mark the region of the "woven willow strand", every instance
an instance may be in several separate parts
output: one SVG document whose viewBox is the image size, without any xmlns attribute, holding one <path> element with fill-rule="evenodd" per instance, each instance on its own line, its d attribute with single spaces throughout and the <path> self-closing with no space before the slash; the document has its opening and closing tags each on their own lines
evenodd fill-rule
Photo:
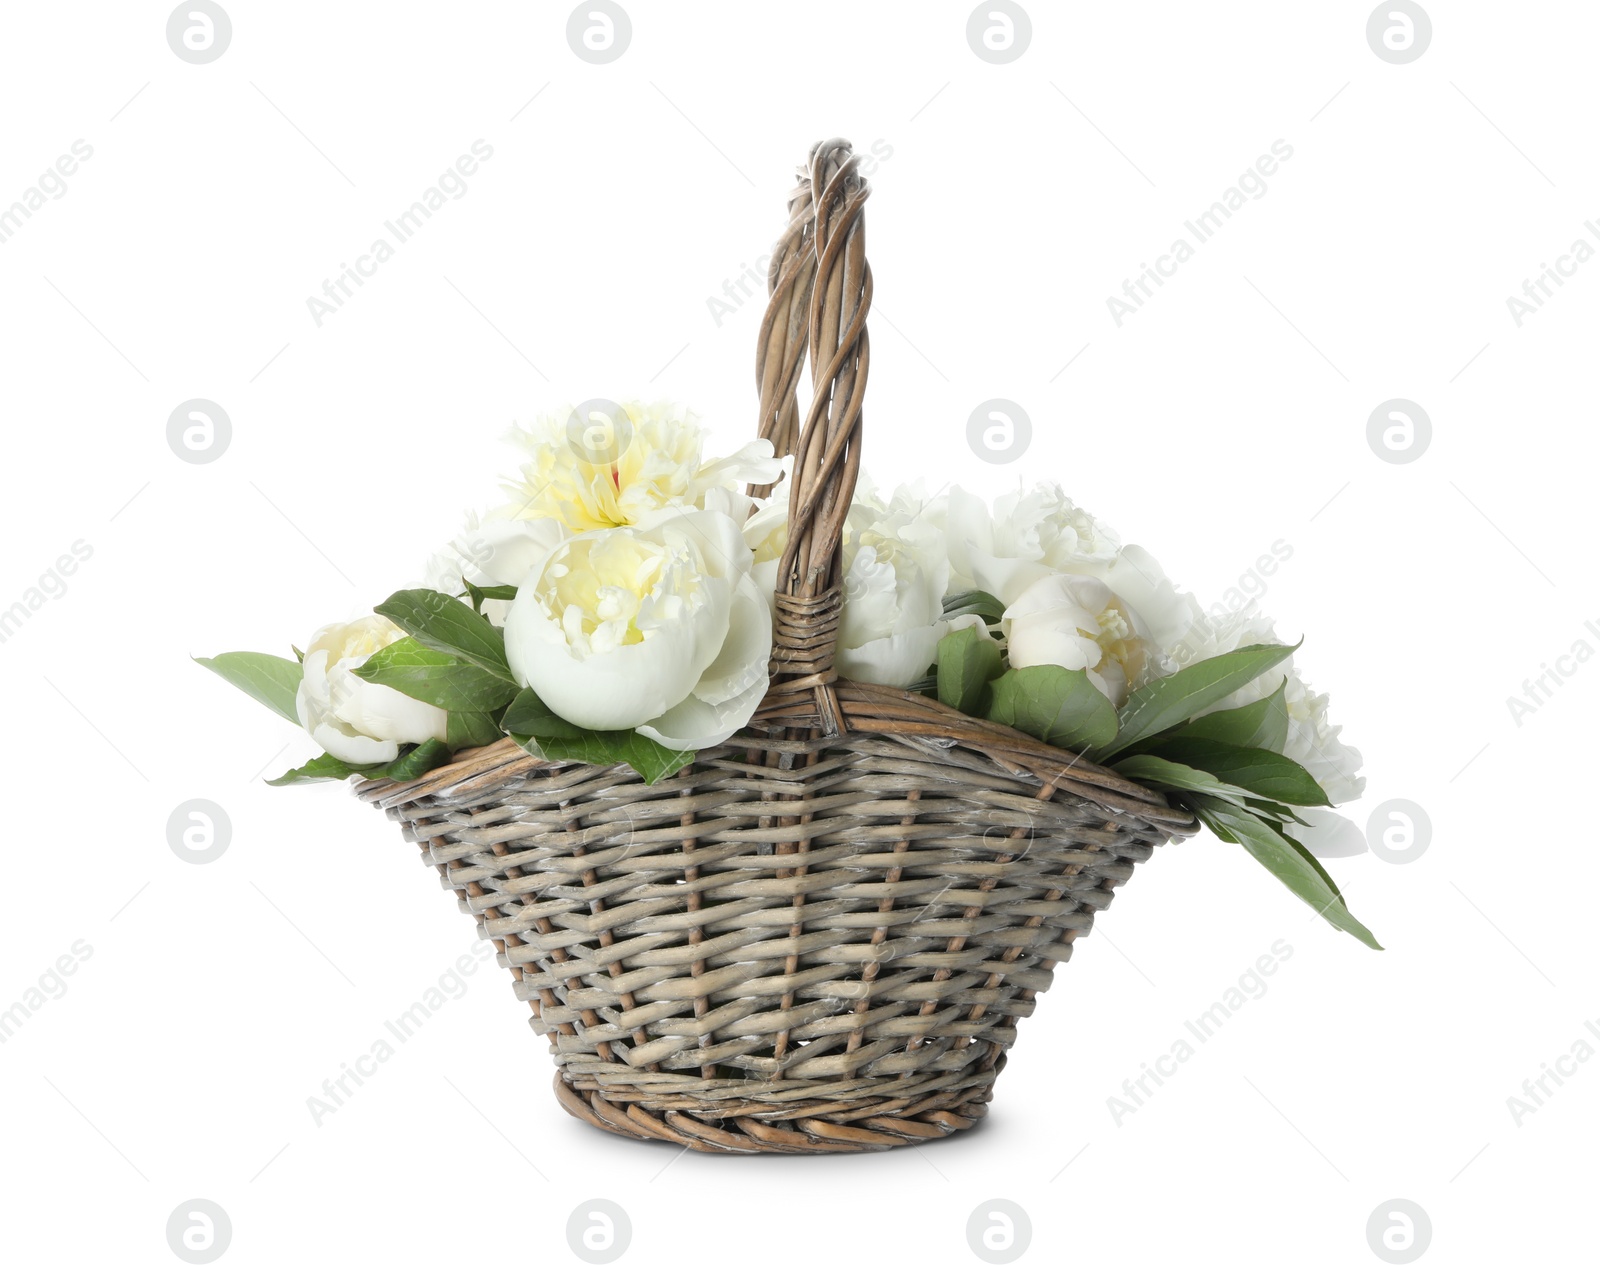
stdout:
<svg viewBox="0 0 1600 1265">
<path fill-rule="evenodd" d="M 747 730 L 653 787 L 629 768 L 537 761 L 508 740 L 465 753 L 412 783 L 362 782 L 357 793 L 393 816 L 497 951 L 555 1057 L 557 1101 L 574 1116 L 607 1131 L 720 1153 L 861 1151 L 927 1141 L 968 1129 L 982 1117 L 1021 1020 L 1118 887 L 1157 845 L 1196 828 L 1157 793 L 1004 726 L 963 715 L 919 694 L 838 679 L 833 662 L 842 605 L 842 529 L 859 471 L 872 283 L 861 212 L 870 190 L 846 141 L 815 146 L 790 201 L 790 222 L 774 253 L 757 357 L 761 434 L 795 458 L 787 545 L 779 569 L 770 689 Z M 796 393 L 809 354 L 813 397 L 802 413 Z"/>
</svg>

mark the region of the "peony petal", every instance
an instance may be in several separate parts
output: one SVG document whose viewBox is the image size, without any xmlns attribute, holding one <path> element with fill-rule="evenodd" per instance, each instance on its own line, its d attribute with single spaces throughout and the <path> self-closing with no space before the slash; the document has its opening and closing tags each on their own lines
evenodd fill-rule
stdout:
<svg viewBox="0 0 1600 1265">
<path fill-rule="evenodd" d="M 775 592 L 779 562 L 775 559 L 770 561 L 757 562 L 752 566 L 751 577 L 772 611 L 775 613 L 776 605 Z"/>
<path fill-rule="evenodd" d="M 696 487 L 701 490 L 732 483 L 769 484 L 775 481 L 784 468 L 783 460 L 774 457 L 771 441 L 759 439 L 748 443 L 731 456 L 701 466 L 695 478 Z"/>
<path fill-rule="evenodd" d="M 350 732 L 332 723 L 318 724 L 311 732 L 312 738 L 330 754 L 350 765 L 361 765 L 387 763 L 398 757 L 399 747 L 395 741 L 383 741 Z"/>
<path fill-rule="evenodd" d="M 1002 618 L 1016 620 L 1032 616 L 1047 615 L 1056 623 L 1072 619 L 1085 629 L 1097 627 L 1097 621 L 1093 613 L 1105 609 L 1115 596 L 1106 584 L 1091 577 L 1052 573 L 1038 580 L 1008 605 Z"/>
<path fill-rule="evenodd" d="M 493 520 L 484 523 L 478 531 L 463 537 L 460 551 L 477 564 L 477 575 L 467 575 L 477 585 L 521 585 L 535 566 L 568 535 L 565 528 L 555 519 L 534 520 Z"/>
<path fill-rule="evenodd" d="M 750 571 L 751 552 L 744 538 L 740 524 L 725 514 L 709 510 L 688 510 L 678 507 L 670 507 L 654 512 L 640 528 L 659 540 L 666 541 L 675 534 L 698 545 L 707 574 L 730 579 Z"/>
<path fill-rule="evenodd" d="M 580 657 L 566 644 L 557 627 L 554 639 L 547 632 L 553 626 L 533 602 L 524 603 L 519 594 L 506 623 L 507 653 L 514 675 L 558 715 L 576 725 L 593 730 L 630 730 L 668 710 L 689 695 L 699 676 L 693 664 L 694 638 L 664 627 L 637 644 L 619 646 L 606 653 Z"/>
<path fill-rule="evenodd" d="M 1059 624 L 1023 622 L 1013 625 L 1008 641 L 1009 660 L 1012 666 L 1018 668 L 1047 665 L 1055 665 L 1071 670 L 1096 668 L 1104 656 L 1101 647 L 1091 638 L 1080 636 L 1070 627 Z"/>
<path fill-rule="evenodd" d="M 937 624 L 877 639 L 858 647 L 839 647 L 835 655 L 840 674 L 847 679 L 905 689 L 924 677 L 937 657 L 937 644 L 952 626 L 942 621 Z"/>
<path fill-rule="evenodd" d="M 409 697 L 390 687 L 371 683 L 351 675 L 346 678 L 347 691 L 334 716 L 356 732 L 376 739 L 404 743 L 421 743 L 431 738 L 444 740 L 448 714 L 442 709 Z"/>
<path fill-rule="evenodd" d="M 734 592 L 727 635 L 716 658 L 702 674 L 692 694 L 703 702 L 715 705 L 748 691 L 752 685 L 767 680 L 772 647 L 772 617 L 767 601 L 750 576 L 743 576 Z"/>
<path fill-rule="evenodd" d="M 993 531 L 989 510 L 983 501 L 958 486 L 952 487 L 945 499 L 943 509 L 943 526 L 951 569 L 950 585 L 955 592 L 980 588 L 974 573 L 974 556 L 980 554 L 988 555 L 991 551 Z"/>
<path fill-rule="evenodd" d="M 1156 644 L 1169 655 L 1183 643 L 1203 614 L 1199 601 L 1192 595 L 1176 588 L 1153 557 L 1138 545 L 1127 545 L 1110 565 L 1093 567 L 1092 573 L 1104 581 L 1143 620 Z"/>
<path fill-rule="evenodd" d="M 855 554 L 844 577 L 845 597 L 838 640 L 842 646 L 860 646 L 885 635 L 894 629 L 897 618 L 896 570 L 893 566 L 879 561 L 876 552 L 870 548 L 862 548 Z"/>
<path fill-rule="evenodd" d="M 296 709 L 301 725 L 310 732 L 327 711 L 329 693 L 326 678 L 326 670 L 329 654 L 324 648 L 307 652 L 302 662 L 303 677 L 296 694 Z"/>
<path fill-rule="evenodd" d="M 714 705 L 692 696 L 654 720 L 637 726 L 639 733 L 673 750 L 700 750 L 725 742 L 746 725 L 765 696 L 768 682 L 761 678 L 742 693 Z"/>
</svg>

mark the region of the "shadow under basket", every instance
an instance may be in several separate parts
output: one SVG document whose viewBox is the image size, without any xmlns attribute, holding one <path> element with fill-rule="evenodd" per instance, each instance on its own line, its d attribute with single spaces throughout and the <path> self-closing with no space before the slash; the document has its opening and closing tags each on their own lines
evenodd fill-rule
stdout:
<svg viewBox="0 0 1600 1265">
<path fill-rule="evenodd" d="M 817 145 L 790 202 L 790 227 L 775 249 L 757 357 L 761 434 L 794 458 L 786 554 L 780 560 L 770 685 L 749 726 L 675 775 L 650 786 L 630 767 L 539 761 L 509 740 L 468 752 L 412 783 L 362 782 L 356 792 L 394 817 L 497 950 L 555 1056 L 557 1097 L 570 1114 L 611 1132 L 722 1153 L 862 1152 L 927 1141 L 971 1128 L 984 1114 L 1018 1025 L 1115 890 L 1158 845 L 1196 828 L 1158 793 L 1007 727 L 965 715 L 918 693 L 839 679 L 832 665 L 842 603 L 841 536 L 858 468 L 871 286 L 860 210 L 869 190 L 845 141 Z M 809 350 L 814 398 L 802 422 L 795 391 Z"/>
</svg>

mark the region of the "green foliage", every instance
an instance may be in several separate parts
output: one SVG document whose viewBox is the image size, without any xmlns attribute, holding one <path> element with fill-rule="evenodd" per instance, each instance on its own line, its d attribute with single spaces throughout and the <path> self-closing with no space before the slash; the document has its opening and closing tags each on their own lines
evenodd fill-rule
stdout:
<svg viewBox="0 0 1600 1265">
<path fill-rule="evenodd" d="M 945 635 L 938 643 L 936 677 L 939 701 L 968 715 L 984 715 L 987 709 L 990 682 L 1005 670 L 999 643 L 975 626 Z"/>
<path fill-rule="evenodd" d="M 1248 798 L 1242 790 L 1223 782 L 1211 773 L 1174 762 L 1152 754 L 1139 754 L 1124 759 L 1111 766 L 1114 771 L 1141 784 L 1160 787 L 1172 791 L 1205 794 L 1241 807 L 1247 803 Z"/>
<path fill-rule="evenodd" d="M 1235 746 L 1254 747 L 1281 753 L 1287 737 L 1288 713 L 1284 697 L 1286 680 L 1270 696 L 1241 707 L 1209 713 L 1187 722 L 1173 734 L 1178 737 L 1207 739 Z"/>
<path fill-rule="evenodd" d="M 517 686 L 511 681 L 464 660 L 451 653 L 424 645 L 413 636 L 406 636 L 375 652 L 354 673 L 363 680 L 390 687 L 407 696 L 452 712 L 461 711 L 491 712 L 505 705 L 517 693 Z"/>
<path fill-rule="evenodd" d="M 1252 747 L 1243 747 L 1189 737 L 1180 728 L 1178 735 L 1155 745 L 1154 752 L 1167 760 L 1201 769 L 1255 797 L 1297 806 L 1332 807 L 1325 794 L 1308 771 L 1296 762 L 1276 752 Z"/>
<path fill-rule="evenodd" d="M 975 614 L 991 625 L 999 625 L 1006 605 L 992 594 L 979 590 L 974 590 L 948 596 L 943 600 L 943 611 L 945 619 L 952 619 L 964 615 Z"/>
<path fill-rule="evenodd" d="M 1240 844 L 1257 861 L 1338 930 L 1348 931 L 1373 949 L 1381 948 L 1369 930 L 1350 913 L 1332 880 L 1305 847 L 1286 833 L 1286 823 L 1300 821 L 1289 805 L 1328 804 L 1326 797 L 1305 768 L 1277 752 L 1186 737 L 1187 725 L 1160 734 L 1153 750 L 1125 757 L 1112 767 L 1132 780 L 1166 791 L 1172 800 L 1192 812 L 1218 839 Z"/>
<path fill-rule="evenodd" d="M 1293 809 L 1330 803 L 1306 768 L 1282 754 L 1289 727 L 1283 686 L 1256 703 L 1197 716 L 1289 657 L 1298 646 L 1252 645 L 1193 665 L 1136 689 L 1118 713 L 1083 672 L 1048 666 L 1005 670 L 999 648 L 981 630 L 965 629 L 940 641 L 936 679 L 939 700 L 967 714 L 984 716 L 1055 745 L 1086 752 L 1132 781 L 1161 790 L 1225 842 L 1239 843 L 1262 866 L 1333 925 L 1377 949 L 1377 940 L 1349 911 L 1328 874 L 1284 827 L 1302 822 Z M 998 619 L 998 603 L 981 593 L 947 599 L 946 612 L 977 613 Z"/>
<path fill-rule="evenodd" d="M 196 662 L 210 670 L 294 724 L 300 724 L 294 699 L 304 672 L 299 662 L 257 652 L 229 652 L 210 658 L 195 658 Z"/>
<path fill-rule="evenodd" d="M 1299 646 L 1253 645 L 1216 656 L 1154 680 L 1133 691 L 1119 713 L 1119 733 L 1095 755 L 1099 760 L 1183 722 L 1224 698 L 1293 654 Z"/>
<path fill-rule="evenodd" d="M 514 600 L 517 594 L 517 587 L 510 585 L 488 586 L 477 586 L 463 579 L 464 587 L 471 600 L 474 612 L 481 612 L 483 602 L 487 600 Z"/>
<path fill-rule="evenodd" d="M 267 785 L 278 786 L 309 782 L 346 779 L 353 776 L 375 779 L 387 778 L 402 782 L 412 780 L 448 761 L 450 754 L 449 745 L 434 738 L 407 748 L 395 760 L 385 764 L 351 765 L 328 753 L 322 753 L 305 764 L 268 781 Z"/>
<path fill-rule="evenodd" d="M 1220 801 L 1195 804 L 1197 815 L 1212 831 L 1229 842 L 1237 842 L 1269 872 L 1337 929 L 1348 932 L 1372 949 L 1383 949 L 1372 933 L 1352 914 L 1331 878 L 1304 846 L 1286 835 L 1278 824 Z"/>
<path fill-rule="evenodd" d="M 501 719 L 501 725 L 527 752 L 550 761 L 571 761 L 599 765 L 625 763 L 636 769 L 648 784 L 657 782 L 692 763 L 696 752 L 671 750 L 634 731 L 591 731 L 577 726 L 553 713 L 531 689 L 524 689 L 516 696 Z"/>
<path fill-rule="evenodd" d="M 374 610 L 387 617 L 425 647 L 454 656 L 508 682 L 514 681 L 506 657 L 503 632 L 485 618 L 456 599 L 428 588 L 397 591 Z"/>
<path fill-rule="evenodd" d="M 447 717 L 446 743 L 453 751 L 489 745 L 499 740 L 503 735 L 495 713 L 479 711 L 450 711 Z"/>
<path fill-rule="evenodd" d="M 1056 746 L 1080 749 L 1101 745 L 1114 739 L 1117 731 L 1117 713 L 1103 693 L 1089 681 L 1085 669 L 1071 670 L 1052 665 L 1044 665 L 1008 670 L 994 681 L 986 718 L 1014 728 Z"/>
</svg>

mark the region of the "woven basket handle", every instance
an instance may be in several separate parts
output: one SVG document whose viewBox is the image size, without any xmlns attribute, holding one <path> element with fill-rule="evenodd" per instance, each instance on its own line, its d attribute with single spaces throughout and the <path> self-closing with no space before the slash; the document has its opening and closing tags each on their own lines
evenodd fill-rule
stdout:
<svg viewBox="0 0 1600 1265">
<path fill-rule="evenodd" d="M 871 270 L 866 261 L 863 207 L 871 191 L 849 142 L 837 138 L 815 145 L 789 201 L 791 223 L 775 249 L 769 269 L 769 304 L 758 335 L 757 378 L 761 396 L 759 430 L 780 456 L 794 453 L 786 548 L 779 564 L 776 597 L 777 613 L 769 699 L 773 702 L 807 690 L 814 690 L 823 727 L 836 732 L 839 715 L 830 688 L 842 600 L 842 532 L 859 473 L 863 399 L 870 361 L 866 318 L 872 295 Z M 809 349 L 813 395 L 802 424 L 797 397 L 799 379 Z"/>
</svg>

